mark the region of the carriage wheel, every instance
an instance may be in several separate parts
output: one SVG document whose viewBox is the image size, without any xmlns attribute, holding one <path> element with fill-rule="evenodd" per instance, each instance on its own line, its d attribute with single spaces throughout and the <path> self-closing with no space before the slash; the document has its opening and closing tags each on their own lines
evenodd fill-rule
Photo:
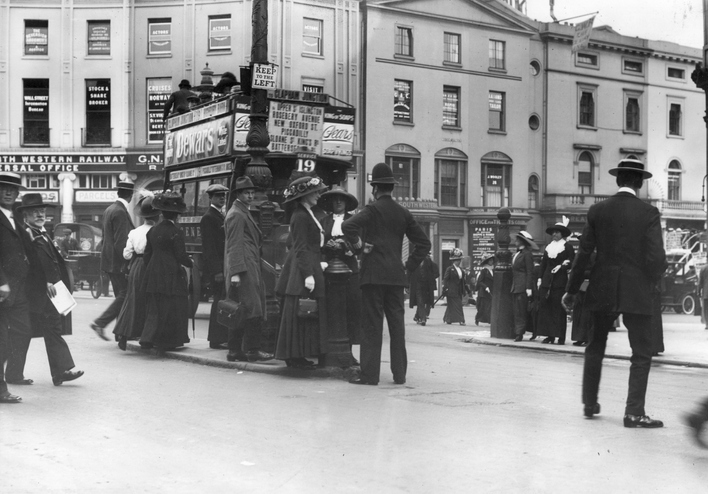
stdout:
<svg viewBox="0 0 708 494">
<path fill-rule="evenodd" d="M 97 280 L 93 282 L 90 283 L 90 287 L 91 295 L 92 295 L 94 299 L 98 299 L 103 291 L 103 276 L 99 276 Z"/>
</svg>

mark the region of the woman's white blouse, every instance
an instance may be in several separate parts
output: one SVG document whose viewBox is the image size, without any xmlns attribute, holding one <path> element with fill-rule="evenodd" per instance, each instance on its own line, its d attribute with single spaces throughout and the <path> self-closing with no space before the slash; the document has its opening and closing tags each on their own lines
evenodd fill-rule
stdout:
<svg viewBox="0 0 708 494">
<path fill-rule="evenodd" d="M 153 225 L 143 224 L 129 232 L 127 241 L 123 253 L 123 257 L 127 260 L 132 259 L 134 253 L 140 255 L 144 254 L 147 242 L 147 234 Z"/>
</svg>

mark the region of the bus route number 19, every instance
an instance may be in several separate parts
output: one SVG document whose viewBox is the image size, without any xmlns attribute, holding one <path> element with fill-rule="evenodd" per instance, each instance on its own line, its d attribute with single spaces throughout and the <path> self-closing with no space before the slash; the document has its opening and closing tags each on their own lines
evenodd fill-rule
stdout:
<svg viewBox="0 0 708 494">
<path fill-rule="evenodd" d="M 315 160 L 309 159 L 298 159 L 298 171 L 301 172 L 311 172 L 315 170 Z"/>
</svg>

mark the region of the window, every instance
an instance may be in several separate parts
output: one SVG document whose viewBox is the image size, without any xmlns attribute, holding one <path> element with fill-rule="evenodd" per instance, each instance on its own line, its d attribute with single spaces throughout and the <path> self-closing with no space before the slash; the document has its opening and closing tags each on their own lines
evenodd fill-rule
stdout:
<svg viewBox="0 0 708 494">
<path fill-rule="evenodd" d="M 458 87 L 444 86 L 443 97 L 443 126 L 459 127 L 459 98 L 460 90 Z"/>
<path fill-rule="evenodd" d="M 502 132 L 505 131 L 505 93 L 490 91 L 489 94 L 489 131 L 498 131 Z"/>
<path fill-rule="evenodd" d="M 104 174 L 78 174 L 78 183 L 77 188 L 84 189 L 111 189 L 115 188 L 116 182 L 114 175 Z"/>
<path fill-rule="evenodd" d="M 419 197 L 419 167 L 420 157 L 387 156 L 386 160 L 393 172 L 396 184 L 392 193 L 393 197 L 403 197 L 414 198 Z"/>
<path fill-rule="evenodd" d="M 396 80 L 394 82 L 394 122 L 412 122 L 412 81 Z"/>
<path fill-rule="evenodd" d="M 440 206 L 457 207 L 465 207 L 467 204 L 466 190 L 467 162 L 456 159 L 436 159 L 435 164 L 435 176 L 436 180 L 434 197 L 437 199 Z M 451 150 L 457 153 L 463 154 L 456 150 Z"/>
<path fill-rule="evenodd" d="M 669 135 L 674 136 L 682 136 L 682 120 L 681 115 L 682 111 L 681 104 L 677 103 L 669 103 L 669 126 L 668 124 L 669 131 Z"/>
<path fill-rule="evenodd" d="M 171 53 L 171 19 L 167 18 L 168 19 L 148 19 L 148 55 L 162 55 Z"/>
<path fill-rule="evenodd" d="M 537 114 L 532 114 L 529 118 L 529 127 L 530 129 L 535 131 L 539 129 L 540 125 L 540 119 Z"/>
<path fill-rule="evenodd" d="M 317 55 L 321 56 L 323 54 L 322 49 L 322 31 L 323 21 L 318 19 L 304 18 L 303 21 L 303 54 Z"/>
<path fill-rule="evenodd" d="M 482 199 L 484 207 L 498 208 L 501 207 L 508 207 L 510 203 L 511 177 L 511 166 L 497 163 L 485 163 L 483 160 L 481 169 Z"/>
<path fill-rule="evenodd" d="M 681 200 L 681 176 L 682 172 L 680 163 L 676 160 L 672 160 L 669 165 L 668 174 L 668 200 L 672 200 L 677 201 Z"/>
<path fill-rule="evenodd" d="M 540 72 L 541 71 L 541 67 L 540 63 L 536 60 L 532 60 L 530 63 L 530 71 L 533 76 L 537 76 Z"/>
<path fill-rule="evenodd" d="M 48 20 L 25 20 L 25 29 L 24 52 L 25 55 L 48 55 Z"/>
<path fill-rule="evenodd" d="M 87 36 L 87 40 L 88 44 L 87 49 L 87 53 L 89 56 L 96 55 L 103 55 L 105 56 L 110 55 L 110 20 L 105 20 L 97 21 L 89 20 L 87 24 L 88 31 Z"/>
<path fill-rule="evenodd" d="M 461 37 L 459 34 L 449 33 L 445 32 L 444 35 L 444 62 L 451 63 L 459 64 L 461 59 L 460 56 L 460 49 Z"/>
<path fill-rule="evenodd" d="M 593 167 L 594 161 L 592 156 L 589 152 L 585 151 L 579 156 L 578 165 L 578 193 L 584 195 L 588 195 L 593 193 Z"/>
<path fill-rule="evenodd" d="M 680 68 L 672 67 L 668 67 L 667 72 L 667 74 L 668 78 L 675 79 L 679 79 L 684 80 L 685 78 L 685 70 Z"/>
<path fill-rule="evenodd" d="M 494 69 L 498 69 L 502 70 L 505 69 L 505 42 L 496 40 L 489 40 L 489 68 Z"/>
<path fill-rule="evenodd" d="M 86 126 L 84 130 L 83 146 L 111 146 L 111 112 L 110 89 L 110 79 L 97 79 L 95 80 L 86 80 Z"/>
<path fill-rule="evenodd" d="M 597 87 L 582 85 L 578 85 L 578 99 L 579 97 L 578 108 L 578 125 L 581 127 L 596 127 L 596 119 L 595 115 Z"/>
<path fill-rule="evenodd" d="M 411 28 L 396 26 L 395 47 L 395 55 L 406 56 L 413 57 L 413 36 Z"/>
<path fill-rule="evenodd" d="M 530 175 L 528 182 L 528 209 L 538 209 L 539 187 L 539 179 L 537 175 Z"/>
<path fill-rule="evenodd" d="M 622 72 L 626 74 L 639 75 L 643 75 L 643 62 L 634 60 L 624 59 L 623 61 Z"/>
<path fill-rule="evenodd" d="M 578 52 L 576 55 L 576 65 L 581 66 L 586 66 L 595 68 L 599 67 L 599 59 L 597 54 L 590 53 L 584 52 Z"/>
<path fill-rule="evenodd" d="M 42 189 L 59 188 L 59 183 L 57 175 L 40 174 L 26 174 L 25 177 L 25 184 L 28 189 Z"/>
<path fill-rule="evenodd" d="M 49 79 L 23 79 L 23 115 L 22 146 L 50 146 L 49 125 Z"/>
<path fill-rule="evenodd" d="M 640 113 L 639 98 L 637 95 L 625 93 L 625 131 L 630 132 L 640 132 Z"/>
<path fill-rule="evenodd" d="M 208 51 L 222 51 L 231 49 L 231 15 L 223 15 L 219 16 L 209 16 L 209 42 Z"/>
</svg>

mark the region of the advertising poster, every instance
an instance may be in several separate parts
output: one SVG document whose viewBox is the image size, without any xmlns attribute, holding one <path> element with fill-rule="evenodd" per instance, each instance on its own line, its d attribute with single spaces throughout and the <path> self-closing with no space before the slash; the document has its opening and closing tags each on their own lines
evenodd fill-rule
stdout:
<svg viewBox="0 0 708 494">
<path fill-rule="evenodd" d="M 271 142 L 268 150 L 289 153 L 305 153 L 321 155 L 322 147 L 322 136 L 324 124 L 324 107 L 316 106 L 287 101 L 270 101 L 269 108 L 269 122 L 268 126 Z"/>
<path fill-rule="evenodd" d="M 470 252 L 472 267 L 477 273 L 479 270 L 479 264 L 482 258 L 490 254 L 494 254 L 496 250 L 495 243 L 495 235 L 496 227 L 492 225 L 486 225 L 482 224 L 478 225 L 474 224 L 470 224 Z"/>
<path fill-rule="evenodd" d="M 172 91 L 171 82 L 171 78 L 152 78 L 147 80 L 147 143 L 162 143 L 165 130 L 165 125 L 163 119 L 163 112 L 164 106 Z"/>
<path fill-rule="evenodd" d="M 26 121 L 38 121 L 36 120 L 48 121 L 49 118 L 48 113 L 49 108 L 48 104 L 49 96 L 49 88 L 25 88 L 24 91 L 23 107 L 24 119 Z"/>
<path fill-rule="evenodd" d="M 88 25 L 88 55 L 110 55 L 110 21 L 105 21 L 103 22 L 90 22 Z"/>
<path fill-rule="evenodd" d="M 250 113 L 250 97 L 246 96 L 240 96 L 236 103 L 236 108 L 234 120 L 234 129 L 233 150 L 236 151 L 246 152 L 248 146 L 246 141 L 249 129 L 250 129 L 250 121 L 249 117 Z"/>
<path fill-rule="evenodd" d="M 231 123 L 231 116 L 226 116 L 202 123 L 186 128 L 175 130 L 165 136 L 165 144 L 164 167 L 168 167 L 189 162 L 222 156 L 228 153 L 232 134 Z"/>
<path fill-rule="evenodd" d="M 35 27 L 25 26 L 25 55 L 48 55 L 48 27 Z"/>
<path fill-rule="evenodd" d="M 324 127 L 322 137 L 322 155 L 334 157 L 346 160 L 351 160 L 352 154 L 354 130 L 355 112 L 355 108 L 331 107 L 325 107 L 324 122 Z"/>
</svg>

